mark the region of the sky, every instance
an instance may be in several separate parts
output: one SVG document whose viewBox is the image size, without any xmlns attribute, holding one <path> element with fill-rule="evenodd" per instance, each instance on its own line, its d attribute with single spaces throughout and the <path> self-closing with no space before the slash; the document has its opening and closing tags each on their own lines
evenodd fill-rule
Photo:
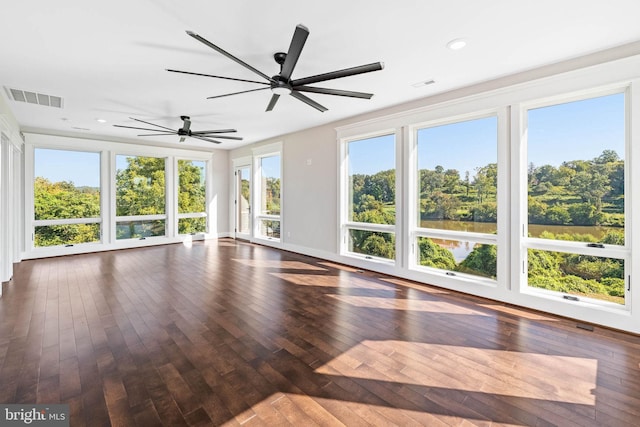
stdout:
<svg viewBox="0 0 640 427">
<path fill-rule="evenodd" d="M 528 143 L 527 162 L 539 166 L 547 164 L 558 166 L 564 161 L 581 160 L 591 160 L 607 149 L 615 150 L 620 158 L 624 160 L 624 94 L 616 94 L 529 110 L 527 115 L 528 127 Z M 418 132 L 418 169 L 434 169 L 438 164 L 445 169 L 457 169 L 462 179 L 466 170 L 473 178 L 475 168 L 497 162 L 497 119 L 493 117 L 479 119 L 421 129 Z M 395 167 L 394 135 L 388 135 L 349 143 L 349 174 L 372 174 Z"/>
<path fill-rule="evenodd" d="M 34 172 L 36 177 L 43 177 L 52 182 L 69 181 L 73 182 L 76 187 L 84 186 L 95 187 L 100 187 L 100 153 L 70 151 L 62 150 L 43 149 L 37 148 L 35 154 Z"/>
<path fill-rule="evenodd" d="M 279 155 L 273 156 L 265 157 L 261 158 L 261 162 L 262 174 L 263 177 L 276 178 L 281 178 L 281 163 L 280 165 L 281 160 Z"/>
<path fill-rule="evenodd" d="M 620 158 L 624 159 L 624 94 L 616 94 L 596 98 L 534 109 L 528 112 L 528 163 L 540 166 L 547 164 L 558 166 L 564 161 L 579 160 L 590 160 L 600 155 L 605 148 L 615 150 Z M 497 161 L 497 122 L 495 117 L 473 120 L 418 130 L 418 168 L 434 169 L 439 164 L 445 169 L 458 169 L 463 180 L 465 171 L 470 171 L 470 176 L 474 176 L 474 169 Z M 44 149 L 35 149 L 35 175 L 44 177 L 53 182 L 71 181 L 77 186 L 99 187 L 100 170 L 99 153 L 80 152 Z M 349 143 L 349 173 L 371 174 L 395 168 L 395 147 L 393 134 Z M 263 166 L 266 176 L 280 177 L 280 156 L 263 158 Z M 124 167 L 121 159 L 116 167 Z"/>
<path fill-rule="evenodd" d="M 35 176 L 45 177 L 52 182 L 69 181 L 73 182 L 76 187 L 86 186 L 91 187 L 100 187 L 100 154 L 98 153 L 51 149 L 45 149 L 37 148 L 35 151 L 35 163 L 34 168 Z M 123 169 L 127 167 L 127 156 L 123 155 L 116 155 L 116 169 Z M 205 166 L 205 161 L 192 161 L 193 164 L 199 167 L 203 170 Z"/>
</svg>

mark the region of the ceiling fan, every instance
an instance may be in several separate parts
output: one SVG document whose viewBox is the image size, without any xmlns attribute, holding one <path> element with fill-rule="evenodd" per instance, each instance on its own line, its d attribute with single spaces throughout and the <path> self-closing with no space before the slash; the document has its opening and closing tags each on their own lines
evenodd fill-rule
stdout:
<svg viewBox="0 0 640 427">
<path fill-rule="evenodd" d="M 188 137 L 194 138 L 218 144 L 222 142 L 211 138 L 237 140 L 242 140 L 242 137 L 239 137 L 220 135 L 222 133 L 227 133 L 238 132 L 234 129 L 225 129 L 201 131 L 193 131 L 190 129 L 191 121 L 189 116 L 179 116 L 183 121 L 183 127 L 176 130 L 149 122 L 133 118 L 130 119 L 153 126 L 158 128 L 146 128 L 118 125 L 112 125 L 118 127 L 156 132 L 158 133 L 146 134 L 142 134 L 137 136 L 155 136 L 176 135 L 180 135 L 180 142 L 184 142 L 185 138 Z"/>
<path fill-rule="evenodd" d="M 194 32 L 187 31 L 188 35 L 206 45 L 265 79 L 267 82 L 227 77 L 215 75 L 168 69 L 166 71 L 237 81 L 253 83 L 265 85 L 265 87 L 209 97 L 207 99 L 217 98 L 268 89 L 272 90 L 272 96 L 265 111 L 272 111 L 280 96 L 288 94 L 322 112 L 328 109 L 300 92 L 306 92 L 366 99 L 370 99 L 374 94 L 359 92 L 318 87 L 307 85 L 344 77 L 381 70 L 383 69 L 383 64 L 379 62 L 353 67 L 293 80 L 291 77 L 310 31 L 303 25 L 297 25 L 287 53 L 279 52 L 274 54 L 274 59 L 280 66 L 280 72 L 271 77 L 248 64 L 207 40 Z"/>
</svg>

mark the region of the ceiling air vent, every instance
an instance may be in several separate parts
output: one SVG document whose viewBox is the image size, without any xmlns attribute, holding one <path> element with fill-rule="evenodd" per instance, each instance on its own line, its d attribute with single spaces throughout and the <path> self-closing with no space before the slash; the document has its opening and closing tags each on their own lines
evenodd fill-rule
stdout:
<svg viewBox="0 0 640 427">
<path fill-rule="evenodd" d="M 63 101 L 61 97 L 28 91 L 5 87 L 7 93 L 10 99 L 14 100 L 14 101 L 53 107 L 62 108 Z"/>
</svg>

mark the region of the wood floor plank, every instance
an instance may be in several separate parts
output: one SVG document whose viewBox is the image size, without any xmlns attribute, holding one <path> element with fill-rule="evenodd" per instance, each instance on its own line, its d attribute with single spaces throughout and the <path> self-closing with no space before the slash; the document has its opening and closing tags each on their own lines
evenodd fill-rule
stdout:
<svg viewBox="0 0 640 427">
<path fill-rule="evenodd" d="M 567 426 L 635 426 L 640 416 L 640 337 L 599 327 L 590 332 L 576 328 L 575 321 L 358 269 L 249 243 L 223 239 L 183 245 L 171 245 L 26 261 L 16 265 L 13 281 L 4 284 L 0 304 L 0 403 L 68 403 L 73 426 L 274 426 L 278 425 L 369 426 L 493 426 L 498 425 Z"/>
</svg>

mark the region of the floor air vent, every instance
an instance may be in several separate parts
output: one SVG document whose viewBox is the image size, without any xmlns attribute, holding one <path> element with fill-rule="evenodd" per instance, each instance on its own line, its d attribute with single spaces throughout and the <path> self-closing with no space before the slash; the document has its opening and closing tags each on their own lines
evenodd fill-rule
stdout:
<svg viewBox="0 0 640 427">
<path fill-rule="evenodd" d="M 58 108 L 62 108 L 63 104 L 63 100 L 60 96 L 48 95 L 40 93 L 5 87 L 5 89 L 10 99 L 19 102 L 23 102 L 33 104 Z"/>
</svg>

